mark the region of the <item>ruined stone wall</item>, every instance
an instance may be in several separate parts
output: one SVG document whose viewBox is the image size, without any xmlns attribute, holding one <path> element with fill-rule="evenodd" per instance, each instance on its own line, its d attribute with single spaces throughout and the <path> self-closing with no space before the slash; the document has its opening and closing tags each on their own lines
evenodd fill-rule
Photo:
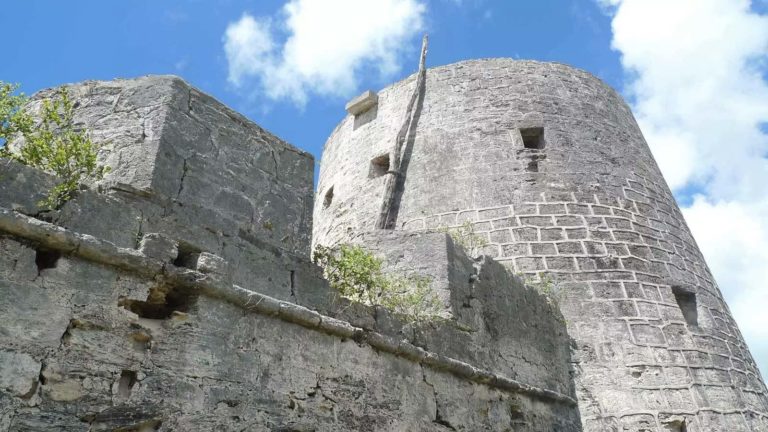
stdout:
<svg viewBox="0 0 768 432">
<path fill-rule="evenodd" d="M 0 357 L 0 431 L 175 431 L 184 430 L 207 431 L 362 431 L 527 430 L 579 430 L 575 402 L 564 396 L 541 390 L 380 333 L 285 302 L 225 284 L 198 266 L 197 271 L 178 268 L 143 254 L 69 232 L 3 211 L 0 226 L 6 234 L 0 240 L 0 313 L 3 318 Z M 357 319 L 376 320 L 374 311 L 358 312 Z M 41 264 L 41 255 L 62 254 Z"/>
<path fill-rule="evenodd" d="M 297 263 L 309 260 L 313 179 L 313 157 L 293 147 L 176 77 L 170 76 L 149 76 L 131 80 L 91 81 L 67 86 L 71 97 L 77 103 L 75 122 L 87 128 L 94 143 L 99 145 L 99 161 L 112 169 L 98 186 L 105 194 L 85 193 L 77 200 L 68 203 L 58 212 L 42 216 L 60 225 L 113 242 L 120 247 L 137 247 L 143 233 L 166 233 L 179 242 L 184 256 L 192 257 L 200 251 L 209 251 L 225 258 L 231 265 L 229 270 L 235 283 L 253 285 L 280 298 L 291 297 L 291 282 L 304 277 Z M 37 204 L 54 181 L 23 174 L 18 167 L 9 165 L 2 168 L 7 172 L 0 184 L 0 193 L 13 209 L 29 215 L 44 214 Z M 32 111 L 54 91 L 46 90 L 35 95 L 31 105 Z M 104 217 L 86 222 L 83 213 L 99 213 Z M 12 149 L 24 143 L 12 143 Z"/>
<path fill-rule="evenodd" d="M 463 62 L 428 70 L 424 100 L 418 115 L 414 140 L 404 148 L 405 183 L 399 191 L 398 230 L 420 231 L 471 223 L 475 232 L 489 242 L 483 253 L 533 279 L 542 271 L 553 277 L 574 346 L 577 391 L 585 430 L 763 430 L 768 427 L 768 400 L 761 376 L 630 111 L 619 95 L 592 75 L 563 65 L 502 59 Z M 365 113 L 345 118 L 329 138 L 324 149 L 314 215 L 314 243 L 327 245 L 347 242 L 374 226 L 382 200 L 386 169 L 381 168 L 400 127 L 415 83 L 415 76 L 379 91 L 377 106 Z"/>
<path fill-rule="evenodd" d="M 549 430 L 578 431 L 580 425 L 568 369 L 565 325 L 550 314 L 545 299 L 510 280 L 503 268 L 490 262 L 464 305 L 464 325 L 451 320 L 417 325 L 401 321 L 386 311 L 349 303 L 335 295 L 320 278 L 305 278 L 294 286 L 293 303 L 231 284 L 227 261 L 209 252 L 202 252 L 195 262 L 177 262 L 178 243 L 163 234 L 145 234 L 138 249 L 126 248 L 6 209 L 7 203 L 0 201 L 0 345 L 0 431 L 133 431 L 218 430 L 350 431 Z M 512 306 L 520 303 L 520 314 L 502 315 L 496 305 Z M 100 220 L 103 214 L 84 213 L 85 222 Z M 44 177 L 33 170 L 22 168 L 26 178 Z M 463 268 L 473 268 L 467 258 Z M 520 337 L 531 326 L 530 336 Z"/>
<path fill-rule="evenodd" d="M 57 179 L 34 169 L 0 158 L 0 431 L 367 431 L 543 431 L 577 431 L 581 428 L 570 371 L 567 331 L 563 319 L 544 297 L 527 287 L 491 259 L 479 263 L 466 257 L 445 234 L 421 234 L 378 242 L 382 255 L 395 254 L 391 264 L 436 276 L 435 289 L 447 292 L 448 319 L 422 323 L 407 322 L 383 309 L 351 303 L 335 294 L 308 258 L 312 160 L 174 77 L 151 77 L 134 80 L 82 84 L 70 87 L 79 108 L 78 117 L 98 141 L 111 139 L 99 157 L 114 169 L 98 190 L 84 190 L 58 210 L 43 210 L 36 204 Z"/>
<path fill-rule="evenodd" d="M 112 168 L 98 186 L 113 193 L 148 198 L 163 208 L 160 215 L 149 214 L 139 215 L 154 225 L 143 227 L 144 231 L 165 230 L 176 232 L 185 242 L 220 248 L 224 247 L 215 237 L 222 234 L 253 237 L 299 256 L 308 256 L 311 226 L 313 158 L 308 154 L 291 146 L 212 98 L 174 76 L 149 76 L 131 80 L 91 81 L 67 86 L 71 97 L 76 100 L 75 123 L 87 128 L 93 141 L 99 145 L 99 162 Z M 34 111 L 44 99 L 52 95 L 54 90 L 45 90 L 35 95 L 29 107 Z M 144 204 L 131 202 L 135 213 L 143 211 Z"/>
</svg>

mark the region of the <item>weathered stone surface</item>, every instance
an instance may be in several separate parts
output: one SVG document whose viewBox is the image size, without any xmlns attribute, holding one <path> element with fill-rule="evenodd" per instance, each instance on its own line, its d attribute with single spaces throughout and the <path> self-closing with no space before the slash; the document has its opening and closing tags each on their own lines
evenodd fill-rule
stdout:
<svg viewBox="0 0 768 432">
<path fill-rule="evenodd" d="M 461 247 L 456 246 L 448 234 L 380 230 L 361 233 L 353 240 L 385 260 L 385 271 L 402 275 L 414 274 L 431 279 L 431 287 L 445 303 L 444 315 L 449 321 L 419 328 L 397 327 L 386 311 L 378 311 L 372 328 L 397 337 L 413 338 L 417 345 L 522 381 L 530 384 L 568 394 L 573 392 L 569 371 L 569 340 L 563 316 L 545 297 L 532 288 L 526 287 L 520 279 L 511 275 L 507 269 L 487 257 L 476 259 L 468 258 Z"/>
<path fill-rule="evenodd" d="M 228 263 L 222 258 L 210 253 L 204 252 L 199 254 L 196 264 L 196 269 L 203 273 L 210 273 L 220 275 L 225 275 L 229 273 L 228 268 Z"/>
<path fill-rule="evenodd" d="M 55 179 L 50 176 L 41 175 L 38 171 L 12 161 L 0 158 L 0 200 L 4 207 L 18 211 L 27 214 L 37 214 L 44 210 L 38 204 L 46 198 L 46 192 L 56 185 Z"/>
<path fill-rule="evenodd" d="M 23 399 L 32 397 L 38 385 L 38 377 L 39 376 L 41 364 L 28 354 L 0 350 L 0 387 L 12 395 Z"/>
<path fill-rule="evenodd" d="M 300 256 L 308 256 L 311 224 L 313 161 L 310 155 L 293 147 L 176 77 L 170 76 L 149 76 L 131 80 L 93 81 L 67 86 L 71 97 L 77 104 L 75 121 L 88 128 L 95 143 L 100 145 L 99 162 L 112 168 L 99 185 L 105 188 L 143 198 L 163 206 L 160 212 L 149 210 L 144 215 L 146 232 L 182 231 L 178 225 L 185 224 L 190 232 L 208 231 L 236 235 L 241 230 L 253 237 Z M 43 99 L 52 96 L 51 89 L 35 94 L 30 107 L 34 111 Z M 18 202 L 29 214 L 34 213 L 33 202 Z M 134 211 L 144 209 L 129 201 Z M 189 235 L 186 240 L 192 243 L 194 236 Z"/>
<path fill-rule="evenodd" d="M 342 122 L 326 145 L 315 211 L 314 243 L 359 242 L 387 260 L 387 272 L 428 274 L 445 307 L 443 321 L 409 323 L 383 308 L 351 303 L 333 291 L 309 259 L 312 159 L 173 76 L 76 84 L 69 88 L 78 105 L 77 121 L 88 127 L 112 171 L 101 183 L 81 192 L 58 211 L 44 211 L 36 205 L 57 179 L 7 160 L 0 165 L 0 430 L 125 431 L 180 430 L 371 431 L 620 431 L 758 431 L 768 429 L 766 388 L 625 103 L 614 92 L 587 74 L 561 65 L 484 59 L 430 70 L 415 139 L 406 150 L 407 175 L 399 193 L 399 231 L 373 233 L 389 151 L 414 81 L 409 79 L 383 90 L 375 107 Z M 488 243 L 474 259 L 437 228 L 467 225 Z M 539 284 L 546 297 L 512 274 L 516 271 Z M 36 95 L 34 105 L 50 92 Z"/>
<path fill-rule="evenodd" d="M 629 109 L 617 93 L 590 74 L 564 65 L 506 59 L 464 61 L 428 70 L 423 105 L 418 113 L 414 139 L 404 148 L 404 180 L 399 190 L 397 229 L 418 232 L 471 224 L 474 233 L 489 244 L 480 251 L 532 280 L 545 272 L 553 281 L 572 341 L 576 387 L 585 431 L 622 430 L 668 431 L 669 417 L 685 416 L 685 430 L 761 430 L 768 427 L 767 390 L 742 338 Z M 363 123 L 348 115 L 337 127 L 324 147 L 315 204 L 313 242 L 327 246 L 352 241 L 374 228 L 382 203 L 386 175 L 372 168 L 390 150 L 416 82 L 415 75 L 379 91 L 375 118 Z"/>
<path fill-rule="evenodd" d="M 177 258 L 178 254 L 179 254 L 178 243 L 163 234 L 155 233 L 144 234 L 141 240 L 138 250 L 145 256 L 165 262 L 170 262 Z"/>
<path fill-rule="evenodd" d="M 56 180 L 44 173 L 6 161 L 14 175 L 11 188 L 0 189 L 0 389 L 0 430 L 127 431 L 215 430 L 350 431 L 549 430 L 578 431 L 580 424 L 569 367 L 568 338 L 558 313 L 541 295 L 527 288 L 493 260 L 472 261 L 443 234 L 420 234 L 401 239 L 384 236 L 377 240 L 395 272 L 417 271 L 432 274 L 446 301 L 447 320 L 421 324 L 405 322 L 382 308 L 350 303 L 329 288 L 319 269 L 308 261 L 311 160 L 174 78 L 163 77 L 71 86 L 81 121 L 91 129 L 95 141 L 109 139 L 100 157 L 115 168 L 98 189 L 81 191 L 60 210 L 41 213 L 34 200 Z"/>
<path fill-rule="evenodd" d="M 578 430 L 575 403 L 564 396 L 482 370 L 439 353 L 427 351 L 416 359 L 400 352 L 413 352 L 395 338 L 359 329 L 349 333 L 349 325 L 300 306 L 240 290 L 246 297 L 225 293 L 226 286 L 201 284 L 197 293 L 171 287 L 158 276 L 138 276 L 110 265 L 121 261 L 120 255 L 131 255 L 127 249 L 105 249 L 97 264 L 87 261 L 97 256 L 77 249 L 69 256 L 60 256 L 30 281 L 24 269 L 35 265 L 37 253 L 12 239 L 0 239 L 0 264 L 9 271 L 0 282 L 0 299 L 2 359 L 18 361 L 19 367 L 2 369 L 5 389 L 13 397 L 2 408 L 8 430 L 142 430 L 272 430 L 286 427 L 313 430 L 473 430 L 479 426 L 492 430 L 541 430 L 553 427 L 564 431 Z M 31 310 L 18 300 L 33 299 L 46 318 L 20 320 Z M 49 249 L 68 244 L 63 239 L 78 235 L 64 231 L 58 240 L 41 240 Z M 470 394 L 473 406 L 469 416 L 453 416 L 455 406 L 463 406 Z M 38 228 L 56 232 L 54 225 L 43 224 Z M 32 224 L 32 219 L 21 217 L 20 223 Z M 47 290 L 56 296 L 40 296 Z M 443 331 L 425 329 L 424 334 Z"/>
</svg>

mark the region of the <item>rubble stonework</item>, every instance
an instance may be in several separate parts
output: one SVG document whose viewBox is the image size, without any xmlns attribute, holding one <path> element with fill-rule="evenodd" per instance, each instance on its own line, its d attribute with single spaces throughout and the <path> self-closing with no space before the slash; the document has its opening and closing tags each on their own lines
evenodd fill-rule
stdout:
<svg viewBox="0 0 768 432">
<path fill-rule="evenodd" d="M 402 166 L 387 166 L 387 156 L 402 124 L 406 106 L 416 84 L 416 74 L 379 92 L 375 108 L 346 118 L 338 125 L 324 147 L 314 211 L 313 243 L 325 246 L 354 241 L 377 223 L 387 177 L 399 171 L 404 180 L 397 192 L 397 231 L 420 232 L 461 226 L 467 222 L 488 243 L 481 252 L 533 280 L 543 274 L 552 279 L 573 345 L 574 379 L 584 431 L 768 431 L 768 400 L 765 384 L 628 106 L 615 91 L 590 74 L 564 65 L 506 59 L 464 61 L 428 70 L 423 100 L 414 118 L 414 136 L 405 144 Z"/>
<path fill-rule="evenodd" d="M 0 431 L 475 431 L 580 431 L 581 425 L 570 363 L 570 341 L 562 315 L 550 301 L 489 257 L 473 260 L 444 233 L 366 232 L 363 239 L 401 271 L 430 274 L 446 308 L 446 318 L 424 323 L 407 322 L 382 308 L 351 303 L 335 294 L 309 259 L 312 201 L 312 159 L 175 77 L 148 77 L 131 80 L 88 82 L 68 87 L 77 106 L 76 119 L 102 147 L 98 158 L 113 169 L 107 177 L 54 211 L 39 208 L 37 203 L 57 180 L 46 173 L 0 158 Z M 46 91 L 35 96 L 32 107 L 51 93 Z"/>
</svg>

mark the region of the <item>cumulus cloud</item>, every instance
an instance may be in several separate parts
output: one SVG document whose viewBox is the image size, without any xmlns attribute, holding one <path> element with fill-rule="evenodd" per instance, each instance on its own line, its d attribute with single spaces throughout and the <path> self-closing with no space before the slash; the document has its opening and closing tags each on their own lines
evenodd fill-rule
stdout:
<svg viewBox="0 0 768 432">
<path fill-rule="evenodd" d="M 768 316 L 765 309 L 768 304 L 768 220 L 768 201 L 759 201 L 751 203 L 744 203 L 736 201 L 714 203 L 702 196 L 697 196 L 690 207 L 683 210 L 686 219 L 694 233 L 697 241 L 707 257 L 712 271 L 722 288 L 728 296 L 730 309 L 736 318 L 749 343 L 752 352 L 764 371 L 768 372 Z"/>
<path fill-rule="evenodd" d="M 768 116 L 768 18 L 751 9 L 750 0 L 596 0 L 612 14 L 613 47 L 621 53 L 621 61 L 630 78 L 626 91 L 632 99 L 638 121 L 668 182 L 681 198 L 686 191 L 694 190 L 698 193 L 690 207 L 682 210 L 744 334 L 764 372 L 768 372 L 768 316 L 763 309 L 768 303 L 768 139 L 764 126 Z"/>
<path fill-rule="evenodd" d="M 348 96 L 356 91 L 361 74 L 372 73 L 385 79 L 400 70 L 400 60 L 411 45 L 410 40 L 423 30 L 424 2 L 417 0 L 289 0 L 280 12 L 270 17 L 254 17 L 246 13 L 237 21 L 230 23 L 223 37 L 224 47 L 229 69 L 229 82 L 239 87 L 255 86 L 261 94 L 272 100 L 289 100 L 300 106 L 304 105 L 311 94 L 326 96 Z"/>
</svg>

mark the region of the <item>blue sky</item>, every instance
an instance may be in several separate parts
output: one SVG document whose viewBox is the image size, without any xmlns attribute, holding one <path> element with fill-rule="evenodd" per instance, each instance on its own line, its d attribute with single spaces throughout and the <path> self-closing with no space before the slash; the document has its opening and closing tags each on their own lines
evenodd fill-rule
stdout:
<svg viewBox="0 0 768 432">
<path fill-rule="evenodd" d="M 68 82 L 154 74 L 176 74 L 244 114 L 282 138 L 318 157 L 325 139 L 344 114 L 345 96 L 311 98 L 303 108 L 284 102 L 265 99 L 256 92 L 236 87 L 227 81 L 228 65 L 222 46 L 222 38 L 229 23 L 238 19 L 246 12 L 254 16 L 272 16 L 281 9 L 284 1 L 175 1 L 133 0 L 129 2 L 86 0 L 67 2 L 52 0 L 10 1 L 2 7 L 2 27 L 14 40 L 0 67 L 0 79 L 21 83 L 26 93 Z M 424 25 L 431 37 L 428 65 L 441 65 L 469 58 L 488 57 L 517 57 L 565 62 L 591 71 L 615 86 L 621 85 L 622 75 L 617 53 L 610 51 L 610 20 L 592 0 L 542 0 L 522 2 L 504 1 L 499 2 L 435 0 L 429 3 Z M 374 76 L 359 83 L 359 87 L 376 89 L 412 72 L 418 63 L 419 35 L 408 39 L 411 46 L 402 62 L 402 71 L 383 78 Z"/>
<path fill-rule="evenodd" d="M 318 157 L 326 138 L 344 114 L 343 103 L 363 89 L 376 89 L 412 73 L 417 64 L 420 35 L 430 33 L 428 65 L 435 66 L 470 58 L 507 57 L 563 62 L 588 70 L 622 92 L 630 102 L 639 123 L 729 304 L 763 371 L 768 372 L 768 250 L 768 18 L 768 0 L 492 0 L 296 0 L 142 0 L 120 1 L 90 0 L 7 0 L 0 11 L 0 23 L 7 37 L 0 69 L 0 80 L 20 83 L 26 93 L 68 82 L 156 74 L 177 74 L 286 140 Z M 349 7 L 333 9 L 346 1 Z"/>
</svg>

